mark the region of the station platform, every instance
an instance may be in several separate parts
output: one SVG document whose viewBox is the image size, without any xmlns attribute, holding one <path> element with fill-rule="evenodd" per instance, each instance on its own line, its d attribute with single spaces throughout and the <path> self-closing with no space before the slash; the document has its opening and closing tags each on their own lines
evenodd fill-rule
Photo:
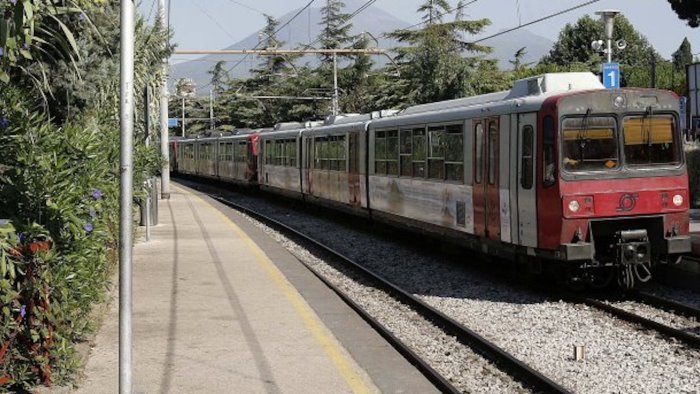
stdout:
<svg viewBox="0 0 700 394">
<path fill-rule="evenodd" d="M 435 388 L 371 328 L 280 245 L 236 212 L 181 185 L 173 184 L 170 201 L 160 200 L 160 224 L 152 228 L 150 241 L 137 243 L 134 250 L 133 291 L 133 393 L 372 393 L 376 392 L 419 393 L 435 392 Z M 96 338 L 81 381 L 73 393 L 118 393 L 118 299 L 114 290 L 109 311 Z"/>
</svg>

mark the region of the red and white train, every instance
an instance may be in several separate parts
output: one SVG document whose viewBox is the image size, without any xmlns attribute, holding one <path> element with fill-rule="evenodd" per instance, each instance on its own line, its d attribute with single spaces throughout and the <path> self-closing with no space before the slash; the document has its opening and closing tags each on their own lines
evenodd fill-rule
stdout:
<svg viewBox="0 0 700 394">
<path fill-rule="evenodd" d="M 600 285 L 615 277 L 622 287 L 633 287 L 635 280 L 647 281 L 653 264 L 676 261 L 680 254 L 690 252 L 688 180 L 679 125 L 679 99 L 673 92 L 645 89 L 605 89 L 592 73 L 554 73 L 518 80 L 510 91 L 410 107 L 402 111 L 331 117 L 324 122 L 282 124 L 273 129 L 264 129 L 226 137 L 186 139 L 172 142 L 173 172 L 249 185 L 368 216 L 454 240 L 486 254 L 511 258 L 530 267 L 562 267 L 572 278 Z"/>
</svg>

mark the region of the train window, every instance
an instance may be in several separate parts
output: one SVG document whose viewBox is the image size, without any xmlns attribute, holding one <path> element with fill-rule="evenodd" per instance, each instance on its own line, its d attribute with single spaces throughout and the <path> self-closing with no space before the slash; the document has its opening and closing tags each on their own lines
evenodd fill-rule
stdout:
<svg viewBox="0 0 700 394">
<path fill-rule="evenodd" d="M 266 140 L 265 143 L 265 164 L 270 165 L 272 165 L 273 161 L 273 155 L 274 153 L 272 149 L 272 142 L 274 141 Z"/>
<path fill-rule="evenodd" d="M 548 115 L 543 119 L 543 167 L 542 165 L 543 173 L 543 186 L 547 187 L 555 184 L 556 180 L 555 176 L 556 170 L 556 165 L 554 143 L 554 122 L 552 116 Z"/>
<path fill-rule="evenodd" d="M 338 149 L 339 151 L 338 137 L 332 135 L 329 139 L 329 146 L 328 153 L 329 165 L 329 169 L 335 171 L 339 170 L 338 161 Z"/>
<path fill-rule="evenodd" d="M 375 174 L 386 174 L 386 164 L 385 160 L 386 146 L 386 131 L 377 131 L 375 134 Z"/>
<path fill-rule="evenodd" d="M 347 171 L 346 148 L 345 142 L 347 138 L 343 135 L 338 137 L 338 151 L 337 149 L 338 170 L 345 172 Z"/>
<path fill-rule="evenodd" d="M 626 164 L 635 166 L 642 165 L 675 164 L 680 163 L 680 156 L 678 138 L 675 128 L 675 119 L 670 115 L 655 115 L 648 114 L 643 116 L 633 116 L 625 117 L 623 121 L 624 151 Z"/>
<path fill-rule="evenodd" d="M 404 129 L 400 131 L 400 172 L 401 176 L 412 176 L 412 146 L 411 129 Z"/>
<path fill-rule="evenodd" d="M 498 161 L 497 163 L 498 155 L 497 156 L 498 148 L 498 124 L 494 121 L 489 122 L 488 159 L 488 182 L 491 186 L 496 184 L 497 177 Z"/>
<path fill-rule="evenodd" d="M 305 149 L 306 154 L 306 158 L 305 162 L 306 168 L 311 169 L 313 164 L 313 152 L 312 147 L 313 149 L 313 143 L 311 138 L 307 138 L 309 139 L 306 139 L 306 151 Z"/>
<path fill-rule="evenodd" d="M 445 179 L 449 181 L 455 181 L 464 182 L 464 162 L 463 125 L 449 125 L 446 127 L 445 142 Z"/>
<path fill-rule="evenodd" d="M 533 133 L 533 126 L 527 125 L 523 127 L 522 136 L 522 145 L 521 149 L 522 153 L 521 162 L 521 175 L 520 182 L 523 189 L 531 189 L 533 184 L 533 154 L 534 142 Z"/>
<path fill-rule="evenodd" d="M 237 162 L 245 162 L 247 157 L 247 143 L 245 142 L 240 142 L 235 146 L 234 159 Z"/>
<path fill-rule="evenodd" d="M 289 141 L 288 139 L 287 149 L 288 147 L 287 155 L 288 165 L 292 167 L 296 167 L 297 165 L 297 140 L 295 139 L 290 139 Z"/>
<path fill-rule="evenodd" d="M 398 164 L 399 152 L 399 141 L 398 130 L 392 130 L 387 132 L 386 151 L 385 158 L 387 162 L 387 175 L 393 175 L 398 176 L 399 172 Z"/>
<path fill-rule="evenodd" d="M 425 177 L 426 156 L 426 140 L 425 129 L 421 128 L 414 128 L 412 134 L 412 145 L 413 149 L 412 158 L 412 164 L 413 176 L 423 178 Z"/>
<path fill-rule="evenodd" d="M 442 180 L 444 179 L 444 161 L 445 127 L 443 126 L 433 126 L 428 128 L 429 145 L 428 170 L 428 178 Z"/>
<path fill-rule="evenodd" d="M 482 183 L 483 177 L 483 155 L 484 135 L 483 124 L 478 122 L 475 126 L 475 183 L 479 184 Z"/>
<path fill-rule="evenodd" d="M 614 169 L 619 167 L 617 128 L 615 119 L 610 116 L 587 116 L 581 117 L 565 118 L 562 124 L 562 167 L 568 171 L 593 171 Z"/>
</svg>

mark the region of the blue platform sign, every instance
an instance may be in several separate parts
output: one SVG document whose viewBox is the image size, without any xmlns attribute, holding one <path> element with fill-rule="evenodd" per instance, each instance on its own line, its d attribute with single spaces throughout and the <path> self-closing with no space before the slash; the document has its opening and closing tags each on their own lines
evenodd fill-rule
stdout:
<svg viewBox="0 0 700 394">
<path fill-rule="evenodd" d="M 602 71 L 603 77 L 603 83 L 606 88 L 611 89 L 620 88 L 620 74 L 619 63 L 604 63 Z"/>
<path fill-rule="evenodd" d="M 177 127 L 179 123 L 179 118 L 168 118 L 168 127 Z"/>
</svg>

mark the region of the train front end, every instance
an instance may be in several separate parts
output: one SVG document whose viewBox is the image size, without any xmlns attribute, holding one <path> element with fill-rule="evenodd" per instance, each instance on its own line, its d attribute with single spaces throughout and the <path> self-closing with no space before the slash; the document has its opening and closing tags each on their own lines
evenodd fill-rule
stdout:
<svg viewBox="0 0 700 394">
<path fill-rule="evenodd" d="M 543 183 L 540 197 L 540 240 L 543 247 L 555 249 L 560 259 L 577 262 L 577 277 L 601 286 L 616 280 L 621 287 L 632 288 L 635 283 L 649 281 L 655 264 L 676 262 L 681 254 L 690 252 L 688 179 L 683 150 L 683 141 L 679 125 L 678 97 L 670 91 L 620 89 L 595 91 L 561 96 L 544 108 L 542 159 Z M 561 231 L 547 231 L 557 228 Z"/>
</svg>

